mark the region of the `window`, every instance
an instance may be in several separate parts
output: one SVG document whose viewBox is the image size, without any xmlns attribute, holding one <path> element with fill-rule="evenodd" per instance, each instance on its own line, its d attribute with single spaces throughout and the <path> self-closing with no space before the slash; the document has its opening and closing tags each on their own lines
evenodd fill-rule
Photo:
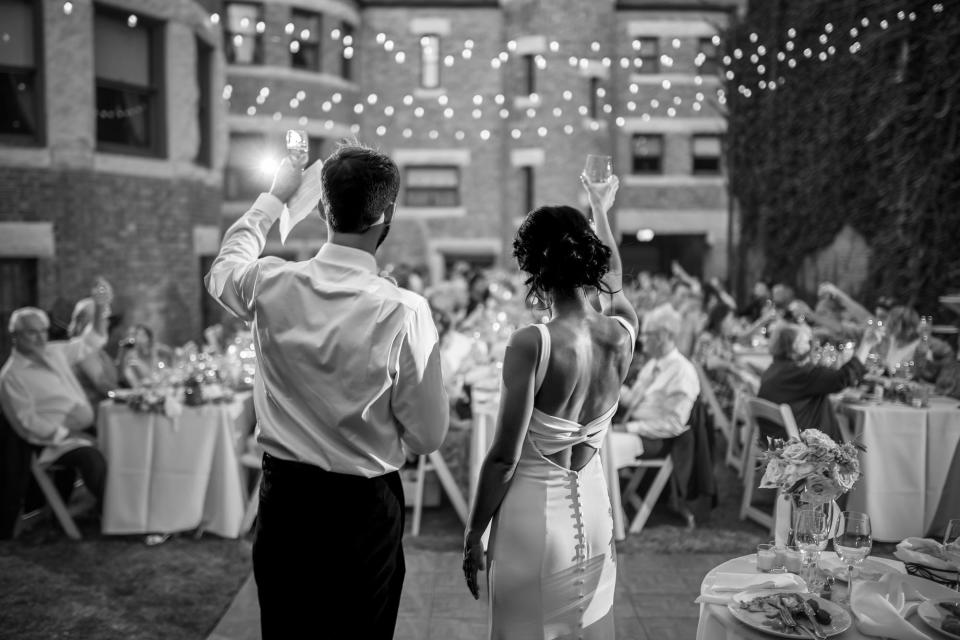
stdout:
<svg viewBox="0 0 960 640">
<path fill-rule="evenodd" d="M 321 71 L 321 35 L 322 19 L 320 14 L 313 12 L 298 10 L 292 10 L 291 25 L 293 25 L 289 47 L 291 55 L 291 66 L 295 68 L 316 71 Z"/>
<path fill-rule="evenodd" d="M 454 166 L 407 166 L 405 172 L 404 205 L 414 207 L 460 207 L 460 196 L 459 192 L 460 174 L 459 168 Z"/>
<path fill-rule="evenodd" d="M 194 161 L 199 165 L 212 166 L 212 132 L 213 128 L 212 111 L 212 80 L 214 53 L 214 47 L 198 37 L 196 43 L 197 54 L 196 63 L 196 70 L 199 92 L 197 109 L 198 131 L 199 137 L 197 151 Z"/>
<path fill-rule="evenodd" d="M 228 201 L 251 200 L 269 188 L 273 171 L 281 156 L 280 145 L 269 145 L 264 134 L 258 133 L 235 133 L 230 134 L 229 151 L 225 169 L 224 184 L 225 199 Z"/>
<path fill-rule="evenodd" d="M 232 2 L 225 6 L 225 35 L 224 39 L 227 61 L 232 64 L 263 64 L 262 34 L 266 31 L 261 8 L 258 4 Z"/>
<path fill-rule="evenodd" d="M 11 345 L 10 335 L 7 331 L 9 317 L 13 310 L 26 306 L 38 306 L 38 260 L 34 258 L 0 258 L 0 326 L 3 330 L 0 334 L 0 361 L 5 362 L 10 353 Z M 5 15 L 0 11 L 0 16 Z"/>
<path fill-rule="evenodd" d="M 534 166 L 521 166 L 523 186 L 523 201 L 525 209 L 524 214 L 532 211 L 535 207 L 535 179 Z"/>
<path fill-rule="evenodd" d="M 655 37 L 641 37 L 634 39 L 632 44 L 634 51 L 633 71 L 636 73 L 649 74 L 656 74 L 660 72 L 659 57 L 659 40 Z"/>
<path fill-rule="evenodd" d="M 352 24 L 345 22 L 341 24 L 342 39 L 341 40 L 343 48 L 341 60 L 341 77 L 347 80 L 353 80 L 353 67 L 352 60 L 355 52 L 354 45 L 354 28 Z"/>
<path fill-rule="evenodd" d="M 525 93 L 528 95 L 536 93 L 536 71 L 535 56 L 532 54 L 527 54 L 523 56 L 524 80 Z"/>
<path fill-rule="evenodd" d="M 589 118 L 596 120 L 598 118 L 599 110 L 599 105 L 600 79 L 593 75 L 589 80 L 589 105 L 588 110 Z"/>
<path fill-rule="evenodd" d="M 421 53 L 421 87 L 428 89 L 438 88 L 440 85 L 440 38 L 436 35 L 424 35 L 420 37 Z"/>
<path fill-rule="evenodd" d="M 325 160 L 324 152 L 325 148 L 325 138 L 310 135 L 308 139 L 308 165 L 312 164 L 317 160 Z"/>
<path fill-rule="evenodd" d="M 693 159 L 692 166 L 694 174 L 719 174 L 721 170 L 721 137 L 717 135 L 695 135 L 692 139 L 692 153 Z"/>
<path fill-rule="evenodd" d="M 39 29 L 37 3 L 21 0 L 0 2 L 0 75 L 0 137 L 7 141 L 37 142 L 40 138 L 40 107 L 39 102 L 41 83 L 38 68 L 37 44 Z"/>
<path fill-rule="evenodd" d="M 718 49 L 712 38 L 700 38 L 698 42 L 698 53 L 695 60 L 701 74 L 706 75 L 716 75 L 719 71 L 720 66 L 719 64 Z"/>
<path fill-rule="evenodd" d="M 164 151 L 162 142 L 163 102 L 160 88 L 162 52 L 162 32 L 160 24 L 140 16 L 97 7 L 95 15 L 95 66 L 97 122 L 97 145 L 99 150 L 160 156 Z"/>
<path fill-rule="evenodd" d="M 662 172 L 663 141 L 663 135 L 653 135 L 639 134 L 633 136 L 632 145 L 632 174 L 658 174 Z"/>
</svg>

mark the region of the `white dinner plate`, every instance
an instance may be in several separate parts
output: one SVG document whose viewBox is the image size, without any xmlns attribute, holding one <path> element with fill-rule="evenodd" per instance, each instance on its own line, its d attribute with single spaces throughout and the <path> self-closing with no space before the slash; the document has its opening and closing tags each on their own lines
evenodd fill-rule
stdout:
<svg viewBox="0 0 960 640">
<path fill-rule="evenodd" d="M 960 640 L 960 635 L 944 631 L 941 627 L 942 622 L 947 615 L 946 611 L 937 606 L 939 602 L 952 602 L 960 605 L 960 597 L 948 599 L 929 600 L 922 603 L 918 608 L 917 612 L 920 618 L 928 625 L 937 631 L 945 637 L 954 640 Z"/>
<path fill-rule="evenodd" d="M 780 593 L 786 595 L 790 592 L 782 590 L 749 590 L 734 595 L 728 609 L 733 617 L 749 627 L 775 637 L 788 638 L 809 638 L 809 635 L 801 631 L 781 630 L 775 629 L 770 623 L 771 619 L 761 612 L 754 612 L 741 608 L 740 604 L 758 597 L 772 595 Z M 831 618 L 830 624 L 820 626 L 828 637 L 837 635 L 847 630 L 852 624 L 852 618 L 846 609 L 834 603 L 814 595 L 806 593 L 801 594 L 805 600 L 814 599 L 819 606 L 830 614 Z"/>
</svg>

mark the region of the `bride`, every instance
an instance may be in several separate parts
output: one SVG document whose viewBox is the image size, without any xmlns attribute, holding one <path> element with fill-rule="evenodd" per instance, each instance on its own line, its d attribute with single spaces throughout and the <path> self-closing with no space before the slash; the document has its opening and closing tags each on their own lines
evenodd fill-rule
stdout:
<svg viewBox="0 0 960 640">
<path fill-rule="evenodd" d="M 585 183 L 596 228 L 578 210 L 565 206 L 545 206 L 530 212 L 517 232 L 513 250 L 531 293 L 550 308 L 550 322 L 523 327 L 511 336 L 503 361 L 501 397 L 496 435 L 482 467 L 478 490 L 465 535 L 463 568 L 469 590 L 479 599 L 478 572 L 485 568 L 482 534 L 493 520 L 487 561 L 490 602 L 490 638 L 498 640 L 548 640 L 558 638 L 614 639 L 613 606 L 616 575 L 611 506 L 598 452 L 618 404 L 619 390 L 631 360 L 638 324 L 636 313 L 622 291 L 622 268 L 607 216 L 619 185 L 616 176 L 604 183 Z M 602 313 L 593 309 L 585 288 L 598 289 Z"/>
</svg>

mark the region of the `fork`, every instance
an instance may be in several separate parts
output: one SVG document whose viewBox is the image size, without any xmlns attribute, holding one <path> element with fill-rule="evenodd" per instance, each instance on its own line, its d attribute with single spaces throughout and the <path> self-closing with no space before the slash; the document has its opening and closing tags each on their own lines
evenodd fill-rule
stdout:
<svg viewBox="0 0 960 640">
<path fill-rule="evenodd" d="M 798 629 L 806 635 L 814 640 L 819 640 L 819 637 L 811 630 L 805 626 L 798 623 L 793 616 L 789 609 L 784 603 L 782 598 L 779 598 L 777 606 L 780 612 L 783 623 L 790 629 Z"/>
</svg>

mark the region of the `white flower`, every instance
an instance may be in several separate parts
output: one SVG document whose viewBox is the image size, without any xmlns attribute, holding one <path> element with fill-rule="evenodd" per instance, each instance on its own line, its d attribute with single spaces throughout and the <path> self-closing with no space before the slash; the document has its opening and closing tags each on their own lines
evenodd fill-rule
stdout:
<svg viewBox="0 0 960 640">
<path fill-rule="evenodd" d="M 801 440 L 810 445 L 818 445 L 832 449 L 836 447 L 837 445 L 835 441 L 827 435 L 818 429 L 806 429 L 801 434 Z"/>
</svg>

